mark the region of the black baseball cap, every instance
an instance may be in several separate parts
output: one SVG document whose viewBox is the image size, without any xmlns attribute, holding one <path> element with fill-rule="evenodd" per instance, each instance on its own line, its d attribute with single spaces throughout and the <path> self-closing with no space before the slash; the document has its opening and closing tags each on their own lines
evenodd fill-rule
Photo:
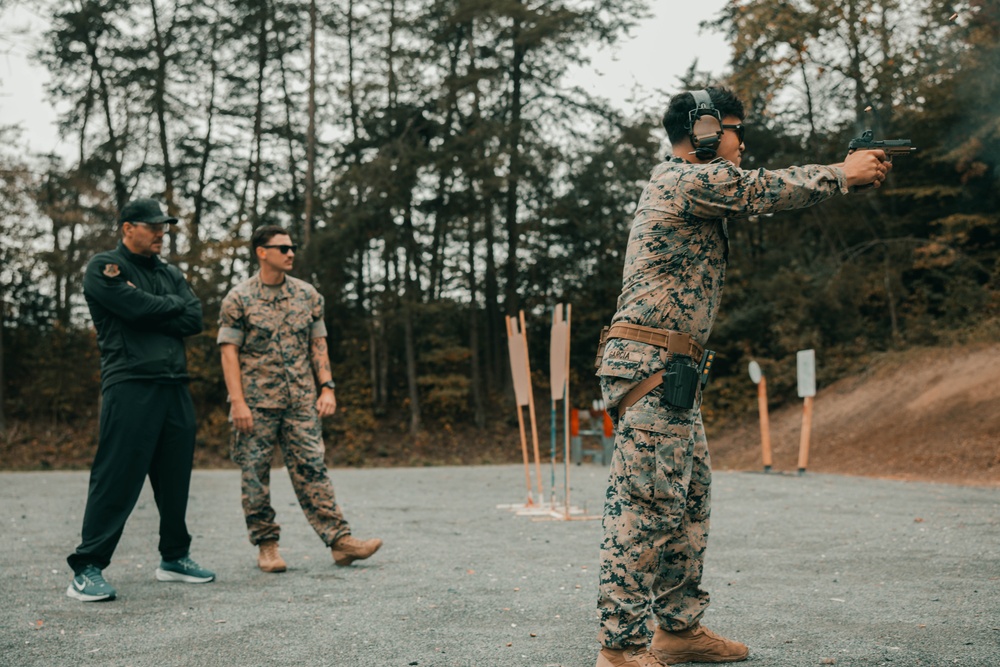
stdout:
<svg viewBox="0 0 1000 667">
<path fill-rule="evenodd" d="M 143 223 L 160 224 L 164 223 L 173 224 L 177 223 L 177 218 L 167 216 L 163 214 L 160 204 L 156 200 L 149 198 L 141 198 L 130 201 L 122 208 L 119 218 L 119 225 L 126 222 L 133 223 Z"/>
</svg>

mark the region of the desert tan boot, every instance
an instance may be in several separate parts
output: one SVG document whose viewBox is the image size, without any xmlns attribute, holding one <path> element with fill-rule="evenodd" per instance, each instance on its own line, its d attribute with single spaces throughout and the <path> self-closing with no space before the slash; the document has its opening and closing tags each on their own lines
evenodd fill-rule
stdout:
<svg viewBox="0 0 1000 667">
<path fill-rule="evenodd" d="M 363 541 L 357 539 L 350 535 L 345 535 L 337 540 L 331 548 L 333 558 L 337 566 L 349 566 L 356 560 L 361 560 L 369 558 L 372 555 L 382 546 L 382 540 L 375 538 Z"/>
<path fill-rule="evenodd" d="M 258 565 L 261 571 L 274 573 L 281 572 L 285 572 L 287 568 L 286 563 L 279 553 L 277 540 L 264 540 L 259 545 Z"/>
<path fill-rule="evenodd" d="M 671 665 L 689 662 L 712 663 L 743 661 L 748 657 L 749 651 L 747 646 L 739 642 L 725 638 L 698 624 L 679 632 L 669 632 L 658 627 L 655 631 L 649 650 L 665 665 Z"/>
<path fill-rule="evenodd" d="M 625 649 L 615 649 L 603 648 L 598 655 L 596 667 L 663 667 L 663 664 L 644 647 Z"/>
</svg>

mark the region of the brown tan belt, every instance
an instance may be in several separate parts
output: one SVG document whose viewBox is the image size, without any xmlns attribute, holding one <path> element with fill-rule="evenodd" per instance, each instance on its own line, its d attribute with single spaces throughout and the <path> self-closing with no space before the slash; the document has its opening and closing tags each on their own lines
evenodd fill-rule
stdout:
<svg viewBox="0 0 1000 667">
<path fill-rule="evenodd" d="M 689 334 L 673 331 L 625 323 L 615 323 L 609 328 L 606 339 L 619 338 L 646 343 L 667 349 L 672 354 L 687 355 L 699 362 L 703 354 L 703 347 L 696 342 Z"/>
<path fill-rule="evenodd" d="M 666 349 L 670 354 L 690 356 L 697 363 L 701 361 L 704 350 L 689 334 L 625 323 L 615 323 L 609 328 L 603 340 L 618 338 L 651 344 Z M 641 398 L 660 386 L 665 371 L 661 370 L 649 376 L 629 391 L 617 406 L 618 413 L 622 414 Z"/>
</svg>

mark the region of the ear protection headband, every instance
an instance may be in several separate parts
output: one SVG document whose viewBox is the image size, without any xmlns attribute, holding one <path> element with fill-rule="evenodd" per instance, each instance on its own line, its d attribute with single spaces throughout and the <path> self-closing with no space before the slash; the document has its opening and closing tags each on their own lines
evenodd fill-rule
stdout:
<svg viewBox="0 0 1000 667">
<path fill-rule="evenodd" d="M 696 149 L 691 153 L 701 160 L 711 160 L 717 155 L 717 149 L 723 133 L 721 113 L 714 106 L 707 90 L 700 90 L 691 92 L 696 107 L 690 111 L 687 127 L 692 146 Z"/>
</svg>

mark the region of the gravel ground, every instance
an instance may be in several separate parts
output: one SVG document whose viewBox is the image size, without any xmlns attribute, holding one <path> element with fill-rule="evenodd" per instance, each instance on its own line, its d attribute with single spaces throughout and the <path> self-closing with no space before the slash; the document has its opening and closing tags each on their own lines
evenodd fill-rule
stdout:
<svg viewBox="0 0 1000 667">
<path fill-rule="evenodd" d="M 147 486 L 105 577 L 120 591 L 116 601 L 84 604 L 64 596 L 71 576 L 64 559 L 78 541 L 88 477 L 82 472 L 0 473 L 0 666 L 81 667 L 457 666 L 591 667 L 596 660 L 596 594 L 600 521 L 537 521 L 496 506 L 524 501 L 523 467 L 475 467 L 332 470 L 338 496 L 357 537 L 382 536 L 386 546 L 369 561 L 338 569 L 299 511 L 284 470 L 273 471 L 274 504 L 283 523 L 282 552 L 291 567 L 286 574 L 263 574 L 255 568 L 255 551 L 245 539 L 237 471 L 195 471 L 188 520 L 194 538 L 192 557 L 218 572 L 218 581 L 203 586 L 155 582 L 157 511 Z M 715 474 L 713 526 L 704 578 L 713 599 L 705 624 L 751 645 L 750 664 L 779 667 L 906 665 L 1000 666 L 1000 489 L 810 474 L 798 476 L 721 472 Z M 590 514 L 600 514 L 606 471 L 586 464 L 572 469 L 572 501 Z"/>
</svg>

